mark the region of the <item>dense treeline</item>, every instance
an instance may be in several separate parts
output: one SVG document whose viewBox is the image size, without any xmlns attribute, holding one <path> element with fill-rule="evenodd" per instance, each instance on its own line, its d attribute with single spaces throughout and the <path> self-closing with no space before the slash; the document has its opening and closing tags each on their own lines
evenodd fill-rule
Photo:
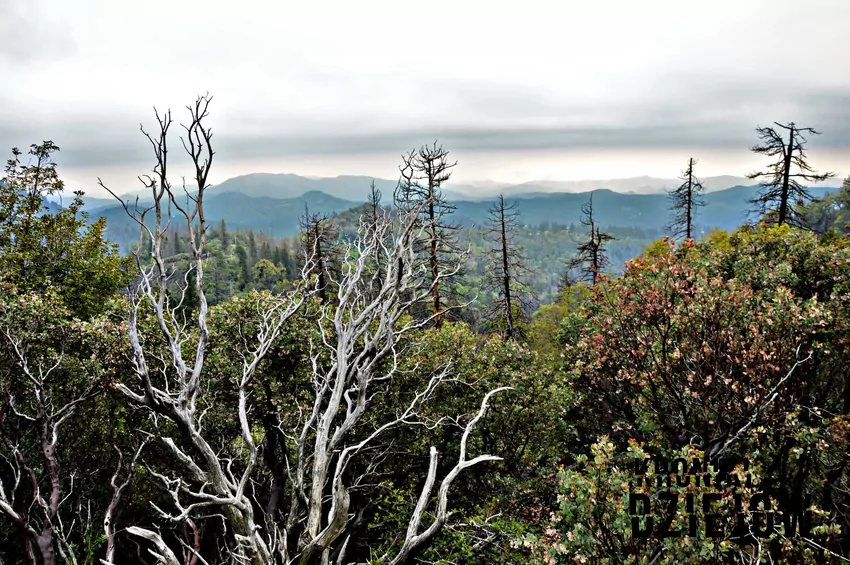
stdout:
<svg viewBox="0 0 850 565">
<path fill-rule="evenodd" d="M 298 238 L 275 238 L 249 230 L 228 231 L 226 223 L 222 222 L 208 233 L 207 294 L 210 304 L 216 304 L 239 293 L 252 289 L 278 291 L 299 276 L 301 244 Z M 531 298 L 526 314 L 530 315 L 537 307 L 556 301 L 565 270 L 575 256 L 584 234 L 580 226 L 546 223 L 533 226 L 519 224 L 522 209 L 519 201 L 517 224 L 514 241 L 517 248 L 522 250 L 527 273 L 524 278 Z M 465 314 L 473 325 L 483 322 L 486 311 L 496 295 L 485 283 L 489 263 L 486 255 L 493 245 L 492 238 L 485 228 L 474 227 L 459 234 L 461 246 L 469 250 L 464 263 L 464 274 L 456 284 L 456 292 L 472 301 Z M 616 274 L 628 260 L 640 254 L 645 247 L 663 235 L 659 231 L 628 227 L 602 226 L 602 230 L 616 238 L 607 245 L 611 273 Z M 171 228 L 164 238 L 166 259 L 180 272 L 185 272 L 189 259 L 185 230 Z M 355 208 L 345 213 L 328 216 L 342 241 L 355 238 L 363 208 Z M 142 258 L 149 261 L 149 251 L 143 245 Z M 131 252 L 139 248 L 132 245 Z"/>
<path fill-rule="evenodd" d="M 185 147 L 199 187 L 194 200 L 179 199 L 166 174 L 171 115 L 158 115 L 153 175 L 145 178 L 153 202 L 145 215 L 127 207 L 142 236 L 126 257 L 104 238 L 104 221 L 88 223 L 78 197 L 65 209 L 45 210 L 43 198 L 62 189 L 51 142 L 32 147 L 28 158 L 15 151 L 0 184 L 0 563 L 132 563 L 197 565 L 205 563 L 482 563 L 839 563 L 850 554 L 850 381 L 846 368 L 850 353 L 850 182 L 827 200 L 785 204 L 785 222 L 768 209 L 761 224 L 676 242 L 651 232 L 597 225 L 588 206 L 585 225 L 522 225 L 522 211 L 500 199 L 486 228 L 455 231 L 450 207 L 438 201 L 440 183 L 452 164 L 437 143 L 407 154 L 395 204 L 384 208 L 374 190 L 365 206 L 331 218 L 305 210 L 301 237 L 281 240 L 207 221 L 202 203 L 214 152 L 206 123 L 209 98 L 201 97 L 190 108 Z M 630 462 L 648 453 L 738 469 L 763 480 L 777 527 L 762 537 L 729 527 L 720 538 L 709 538 L 702 527 L 689 532 L 689 515 L 704 521 L 711 509 L 699 505 L 670 522 L 680 537 L 634 537 L 630 495 L 658 495 L 653 485 L 631 485 Z M 758 500 L 755 486 L 720 489 L 718 502 L 728 508 Z M 684 500 L 699 487 L 669 487 Z M 809 516 L 806 527 L 790 525 L 796 515 Z M 568 267 L 593 279 L 565 277 Z"/>
</svg>

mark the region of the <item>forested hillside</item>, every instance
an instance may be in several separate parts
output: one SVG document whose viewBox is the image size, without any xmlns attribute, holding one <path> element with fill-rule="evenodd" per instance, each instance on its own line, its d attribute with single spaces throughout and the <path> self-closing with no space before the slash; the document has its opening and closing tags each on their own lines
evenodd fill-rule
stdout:
<svg viewBox="0 0 850 565">
<path fill-rule="evenodd" d="M 290 197 L 253 196 L 252 184 L 240 185 L 237 178 L 212 188 L 227 187 L 234 191 L 211 190 L 208 202 L 208 217 L 212 223 L 225 219 L 232 229 L 250 230 L 278 238 L 295 236 L 299 229 L 298 220 L 306 205 L 315 212 L 332 214 L 358 207 L 369 191 L 368 179 L 359 178 L 346 184 L 346 199 L 334 197 L 319 191 L 309 191 Z M 644 230 L 648 233 L 661 233 L 670 219 L 669 204 L 666 194 L 624 194 L 603 189 L 592 191 L 598 210 L 599 221 L 606 226 Z M 736 186 L 709 193 L 705 196 L 706 204 L 697 222 L 698 233 L 708 233 L 715 228 L 730 230 L 758 216 L 748 213 L 748 202 L 758 193 L 758 186 Z M 531 228 L 543 225 L 579 225 L 580 207 L 591 196 L 589 192 L 527 195 L 519 199 L 522 224 Z M 124 249 L 138 237 L 135 224 L 129 220 L 120 205 L 104 206 L 99 198 L 92 212 L 92 218 L 105 217 L 108 221 L 107 235 Z M 492 205 L 492 200 L 474 201 L 458 200 L 447 195 L 447 199 L 456 207 L 454 221 L 467 228 L 486 221 L 488 208 Z M 837 190 L 833 188 L 817 188 L 812 191 L 819 198 Z M 391 196 L 394 187 L 385 187 Z M 146 204 L 140 199 L 140 208 Z"/>
<path fill-rule="evenodd" d="M 354 202 L 315 192 L 279 198 L 213 190 L 208 181 L 215 151 L 208 123 L 210 96 L 189 105 L 182 148 L 171 128 L 171 113 L 159 114 L 152 140 L 154 166 L 144 207 L 99 208 L 89 218 L 82 193 L 62 208 L 44 204 L 64 189 L 55 144 L 48 141 L 11 154 L 0 189 L 0 563 L 193 565 L 520 564 L 676 565 L 681 564 L 844 563 L 850 556 L 850 181 L 828 195 L 794 184 L 790 164 L 761 185 L 704 193 L 696 175 L 683 174 L 681 189 L 670 195 L 627 195 L 601 191 L 480 202 L 454 201 L 441 191 L 457 164 L 437 141 L 404 154 L 391 196 L 373 184 Z M 196 170 L 191 198 L 166 173 L 179 158 Z"/>
</svg>

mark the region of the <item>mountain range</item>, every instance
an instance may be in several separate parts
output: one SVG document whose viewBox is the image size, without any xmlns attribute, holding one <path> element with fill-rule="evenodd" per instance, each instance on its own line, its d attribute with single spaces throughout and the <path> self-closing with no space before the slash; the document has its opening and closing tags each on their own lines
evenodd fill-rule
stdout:
<svg viewBox="0 0 850 565">
<path fill-rule="evenodd" d="M 452 221 L 467 227 L 486 223 L 493 196 L 500 192 L 510 199 L 519 200 L 520 222 L 528 227 L 543 223 L 579 224 L 582 204 L 588 200 L 592 191 L 596 219 L 603 226 L 634 227 L 651 230 L 663 230 L 669 221 L 669 199 L 664 189 L 675 185 L 677 181 L 645 177 L 607 181 L 541 181 L 510 186 L 495 183 L 473 186 L 455 186 L 444 191 L 446 197 L 456 208 Z M 296 175 L 256 173 L 233 178 L 209 188 L 205 200 L 205 214 L 211 226 L 223 219 L 230 229 L 249 229 L 278 237 L 287 237 L 298 233 L 298 222 L 306 205 L 312 213 L 335 214 L 359 206 L 365 201 L 372 178 L 360 176 L 347 176 L 315 179 Z M 748 215 L 749 201 L 759 190 L 745 179 L 729 176 L 704 179 L 707 189 L 704 199 L 707 205 L 699 210 L 696 222 L 698 229 L 708 232 L 711 228 L 732 229 L 753 218 Z M 138 227 L 126 217 L 124 209 L 113 200 L 85 197 L 86 208 L 92 220 L 102 216 L 107 218 L 107 236 L 124 248 L 138 237 Z M 396 182 L 383 179 L 373 179 L 387 202 L 391 199 Z M 816 197 L 822 196 L 834 188 L 819 187 L 811 189 Z M 133 202 L 136 195 L 123 195 L 122 200 Z M 723 187 L 732 181 L 738 184 Z M 140 205 L 147 200 L 140 196 Z"/>
<path fill-rule="evenodd" d="M 293 174 L 252 173 L 228 179 L 207 189 L 209 195 L 234 192 L 253 197 L 268 197 L 278 199 L 295 198 L 312 191 L 318 191 L 342 199 L 358 201 L 368 191 L 371 181 L 382 192 L 385 203 L 391 200 L 397 181 L 356 175 L 346 175 L 326 178 L 301 176 Z M 523 198 L 555 193 L 578 193 L 607 188 L 615 192 L 641 194 L 664 194 L 666 190 L 680 185 L 682 180 L 642 176 L 621 179 L 566 181 L 538 180 L 515 184 L 487 180 L 462 183 L 447 183 L 444 187 L 444 195 L 450 200 L 480 201 L 492 199 L 501 193 L 506 197 Z M 702 179 L 707 192 L 752 184 L 747 178 L 726 175 Z M 91 210 L 114 205 L 115 199 L 85 196 L 86 206 Z M 140 201 L 150 200 L 147 194 L 128 193 L 121 196 L 122 200 L 134 202 L 138 195 Z"/>
<path fill-rule="evenodd" d="M 644 176 L 621 179 L 568 181 L 541 180 L 515 184 L 487 181 L 470 182 L 463 184 L 446 183 L 443 192 L 449 200 L 477 201 L 491 199 L 499 194 L 514 198 L 524 198 L 553 193 L 579 193 L 602 189 L 623 193 L 648 194 L 661 194 L 681 184 L 681 180 Z M 382 193 L 385 201 L 390 200 L 397 183 L 392 180 L 350 175 L 330 178 L 313 178 L 290 174 L 253 173 L 229 179 L 209 189 L 209 193 L 239 192 L 248 196 L 261 196 L 277 198 L 295 198 L 309 191 L 320 191 L 338 198 L 359 200 L 373 181 Z M 707 192 L 753 183 L 744 177 L 719 176 L 705 178 L 703 182 Z"/>
</svg>

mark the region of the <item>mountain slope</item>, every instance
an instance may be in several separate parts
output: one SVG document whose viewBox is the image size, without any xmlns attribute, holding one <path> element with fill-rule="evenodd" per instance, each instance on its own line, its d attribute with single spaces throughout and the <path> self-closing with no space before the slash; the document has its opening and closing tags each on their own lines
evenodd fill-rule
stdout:
<svg viewBox="0 0 850 565">
<path fill-rule="evenodd" d="M 364 176 L 346 175 L 329 178 L 312 178 L 291 174 L 253 173 L 232 178 L 208 189 L 210 193 L 238 192 L 253 197 L 295 198 L 309 191 L 317 190 L 339 198 L 358 201 L 364 199 L 373 180 L 387 202 L 391 199 L 397 181 Z M 665 190 L 679 185 L 681 181 L 677 179 L 666 179 L 644 176 L 623 179 L 568 181 L 531 181 L 519 184 L 487 182 L 479 184 L 460 184 L 448 183 L 443 192 L 446 197 L 453 200 L 479 201 L 496 197 L 499 193 L 516 198 L 525 198 L 539 194 L 568 193 L 581 193 L 599 189 L 607 189 L 621 193 L 650 194 L 665 194 Z M 749 183 L 747 179 L 729 176 L 703 178 L 703 183 L 709 192 Z"/>
<path fill-rule="evenodd" d="M 239 192 L 218 192 L 211 190 L 205 201 L 205 212 L 209 225 L 214 226 L 223 218 L 231 229 L 251 229 L 276 237 L 292 236 L 298 232 L 298 219 L 303 213 L 305 204 L 314 212 L 329 214 L 339 213 L 361 205 L 363 198 L 342 199 L 319 191 L 309 191 L 295 198 L 274 198 L 266 196 L 252 196 Z M 669 200 L 667 194 L 624 194 L 605 189 L 593 190 L 593 201 L 596 220 L 600 225 L 663 231 L 670 219 Z M 707 232 L 714 228 L 731 230 L 753 218 L 746 213 L 750 208 L 749 200 L 758 192 L 758 186 L 738 186 L 710 193 L 704 196 L 706 206 L 698 210 L 696 221 L 697 232 Z M 580 226 L 581 205 L 588 201 L 590 192 L 578 193 L 539 193 L 519 199 L 520 223 L 533 227 L 543 223 Z M 108 220 L 107 235 L 125 249 L 129 241 L 134 241 L 138 236 L 138 227 L 125 216 L 120 205 L 95 211 L 92 215 L 93 220 L 102 215 Z M 451 220 L 466 227 L 485 224 L 492 201 L 451 200 L 457 209 Z M 815 196 L 822 196 L 835 188 L 816 188 L 811 190 Z"/>
<path fill-rule="evenodd" d="M 670 218 L 669 206 L 670 202 L 667 194 L 625 194 L 606 189 L 592 191 L 594 214 L 598 223 L 604 226 L 635 227 L 651 230 L 664 230 Z M 698 230 L 709 231 L 713 228 L 732 230 L 752 218 L 747 212 L 751 206 L 748 201 L 758 193 L 758 186 L 738 186 L 703 195 L 706 205 L 697 211 L 696 223 Z M 539 193 L 519 199 L 520 222 L 527 225 L 535 225 L 545 222 L 579 225 L 581 217 L 581 205 L 589 200 L 590 192 L 543 194 Z M 458 207 L 453 221 L 466 225 L 486 222 L 490 202 L 476 202 L 462 201 L 453 203 Z M 834 188 L 815 188 L 810 191 L 816 196 L 823 196 Z"/>
<path fill-rule="evenodd" d="M 296 198 L 251 197 L 240 193 L 228 192 L 208 195 L 204 201 L 205 216 L 209 225 L 214 228 L 223 219 L 231 230 L 245 230 L 250 229 L 277 237 L 292 236 L 299 231 L 299 218 L 303 215 L 306 205 L 312 213 L 332 214 L 358 206 L 359 202 L 340 199 L 317 191 L 310 191 Z M 126 252 L 130 243 L 138 240 L 139 226 L 128 217 L 121 205 L 111 207 L 97 210 L 90 216 L 93 221 L 102 216 L 107 218 L 106 236 L 117 243 Z M 183 229 L 183 223 L 173 219 L 173 226 Z M 146 220 L 149 226 L 153 220 L 150 213 Z"/>
<path fill-rule="evenodd" d="M 236 192 L 253 197 L 266 197 L 280 199 L 288 199 L 297 198 L 308 192 L 319 191 L 334 197 L 354 201 L 365 200 L 373 178 L 364 176 L 340 176 L 332 178 L 310 178 L 292 174 L 253 173 L 229 179 L 208 189 L 209 195 L 231 192 Z M 376 185 L 382 192 L 385 198 L 390 198 L 397 182 L 381 179 L 374 179 Z"/>
</svg>

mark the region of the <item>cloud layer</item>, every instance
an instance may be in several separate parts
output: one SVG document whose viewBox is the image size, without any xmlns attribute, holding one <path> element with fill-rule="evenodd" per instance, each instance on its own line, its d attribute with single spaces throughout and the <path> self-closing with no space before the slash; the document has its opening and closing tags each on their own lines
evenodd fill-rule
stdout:
<svg viewBox="0 0 850 565">
<path fill-rule="evenodd" d="M 843 53 L 850 4 L 844 0 L 816 0 L 806 3 L 720 0 L 684 10 L 674 0 L 577 2 L 528 1 L 498 8 L 491 2 L 435 0 L 425 12 L 390 1 L 292 3 L 248 0 L 238 3 L 154 0 L 135 4 L 98 0 L 5 0 L 11 5 L 0 14 L 0 71 L 9 78 L 0 94 L 0 148 L 53 138 L 62 148 L 62 166 L 76 168 L 135 166 L 148 160 L 148 147 L 138 131 L 139 122 L 153 123 L 151 106 L 174 108 L 176 122 L 184 117 L 181 107 L 206 90 L 214 94 L 212 122 L 220 156 L 231 162 L 298 156 L 325 157 L 329 162 L 357 154 L 395 154 L 435 138 L 454 150 L 479 153 L 514 151 L 531 160 L 536 152 L 568 151 L 599 152 L 690 150 L 696 153 L 744 151 L 755 141 L 754 126 L 792 120 L 824 131 L 811 147 L 850 159 L 850 59 Z M 788 29 L 793 29 L 793 48 L 783 49 Z"/>
</svg>

